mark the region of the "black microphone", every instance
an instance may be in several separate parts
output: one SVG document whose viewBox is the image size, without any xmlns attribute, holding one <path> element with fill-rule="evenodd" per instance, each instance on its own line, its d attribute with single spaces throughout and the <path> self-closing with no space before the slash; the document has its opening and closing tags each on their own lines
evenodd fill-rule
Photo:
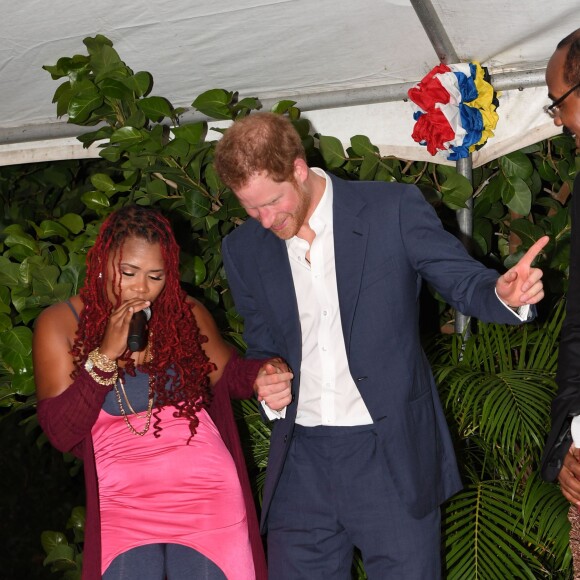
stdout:
<svg viewBox="0 0 580 580">
<path fill-rule="evenodd" d="M 127 344 L 129 350 L 133 352 L 143 350 L 147 344 L 148 337 L 147 336 L 147 323 L 151 317 L 151 311 L 149 307 L 147 307 L 142 310 L 135 313 L 132 318 L 130 323 Z"/>
</svg>

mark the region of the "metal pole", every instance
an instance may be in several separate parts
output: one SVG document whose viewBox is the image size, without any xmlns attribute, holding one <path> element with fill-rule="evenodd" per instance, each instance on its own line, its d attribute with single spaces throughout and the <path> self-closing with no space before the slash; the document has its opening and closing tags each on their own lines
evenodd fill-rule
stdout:
<svg viewBox="0 0 580 580">
<path fill-rule="evenodd" d="M 473 197 L 470 197 L 466 203 L 467 207 L 456 212 L 461 238 L 468 251 L 471 253 L 473 240 Z M 470 317 L 457 311 L 455 321 L 455 329 L 456 333 L 463 335 L 466 340 L 469 336 L 469 325 Z M 472 183 L 472 156 L 470 155 L 466 158 L 459 159 L 456 163 L 456 167 L 457 173 L 464 176 Z"/>
<path fill-rule="evenodd" d="M 264 110 L 268 110 L 280 101 L 288 99 L 296 101 L 301 111 L 308 111 L 407 100 L 407 90 L 417 83 L 413 82 L 354 89 L 348 89 L 321 93 L 299 94 L 286 94 L 266 99 L 260 99 Z M 70 124 L 63 120 L 50 123 L 0 129 L 0 145 L 56 139 L 70 137 L 74 138 L 84 133 L 96 130 L 98 127 L 84 127 Z M 491 82 L 496 90 L 522 89 L 540 86 L 545 86 L 545 69 L 491 75 Z M 211 119 L 195 110 L 186 110 L 180 118 L 180 125 Z"/>
</svg>

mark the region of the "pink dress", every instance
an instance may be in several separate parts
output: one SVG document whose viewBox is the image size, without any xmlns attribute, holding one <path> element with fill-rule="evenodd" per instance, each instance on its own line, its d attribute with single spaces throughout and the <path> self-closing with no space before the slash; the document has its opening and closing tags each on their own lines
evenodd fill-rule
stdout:
<svg viewBox="0 0 580 580">
<path fill-rule="evenodd" d="M 229 580 L 253 580 L 255 576 L 243 497 L 235 465 L 213 422 L 205 410 L 198 413 L 199 421 L 196 434 L 187 445 L 190 434 L 188 419 L 173 417 L 174 407 L 164 407 L 160 412 L 162 430 L 159 438 L 154 438 L 153 417 L 150 428 L 143 437 L 130 432 L 122 416 L 111 415 L 102 409 L 92 429 L 98 479 L 101 522 L 102 551 L 101 570 L 105 570 L 116 556 L 134 547 L 154 543 L 176 543 L 193 548 L 212 560 L 224 573 Z M 147 419 L 129 415 L 129 420 L 137 431 L 141 431 Z M 134 379 L 127 377 L 127 392 L 131 381 L 139 381 L 139 375 Z"/>
</svg>

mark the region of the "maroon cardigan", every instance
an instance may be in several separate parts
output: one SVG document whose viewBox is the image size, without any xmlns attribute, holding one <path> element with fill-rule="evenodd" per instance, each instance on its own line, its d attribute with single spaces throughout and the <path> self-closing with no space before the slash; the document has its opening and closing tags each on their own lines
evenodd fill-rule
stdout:
<svg viewBox="0 0 580 580">
<path fill-rule="evenodd" d="M 37 405 L 38 420 L 49 440 L 60 451 L 72 453 L 83 460 L 86 491 L 86 517 L 82 580 L 97 580 L 101 578 L 101 552 L 100 515 L 97 476 L 91 430 L 98 417 L 106 395 L 110 387 L 98 385 L 83 369 L 68 389 L 56 397 L 40 400 Z M 253 386 L 258 370 L 264 361 L 240 358 L 235 352 L 225 368 L 221 378 L 214 387 L 214 396 L 209 412 L 235 462 L 244 497 L 251 543 L 257 580 L 267 580 L 267 570 L 262 540 L 259 531 L 257 516 L 238 431 L 234 419 L 230 399 L 252 398 Z"/>
</svg>

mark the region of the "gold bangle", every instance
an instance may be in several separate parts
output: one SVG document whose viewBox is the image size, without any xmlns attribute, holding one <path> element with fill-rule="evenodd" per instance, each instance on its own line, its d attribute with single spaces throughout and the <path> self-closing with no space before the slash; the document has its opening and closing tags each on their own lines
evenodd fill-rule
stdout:
<svg viewBox="0 0 580 580">
<path fill-rule="evenodd" d="M 92 369 L 87 371 L 89 375 L 94 381 L 100 385 L 105 386 L 112 386 L 116 384 L 118 377 L 118 373 L 116 369 L 111 377 L 106 378 L 99 375 Z"/>
<path fill-rule="evenodd" d="M 107 356 L 100 352 L 99 348 L 96 348 L 88 354 L 87 360 L 85 366 L 86 370 L 90 373 L 94 368 L 103 372 L 107 373 L 112 372 L 117 370 L 117 364 L 116 360 L 112 360 Z"/>
</svg>

